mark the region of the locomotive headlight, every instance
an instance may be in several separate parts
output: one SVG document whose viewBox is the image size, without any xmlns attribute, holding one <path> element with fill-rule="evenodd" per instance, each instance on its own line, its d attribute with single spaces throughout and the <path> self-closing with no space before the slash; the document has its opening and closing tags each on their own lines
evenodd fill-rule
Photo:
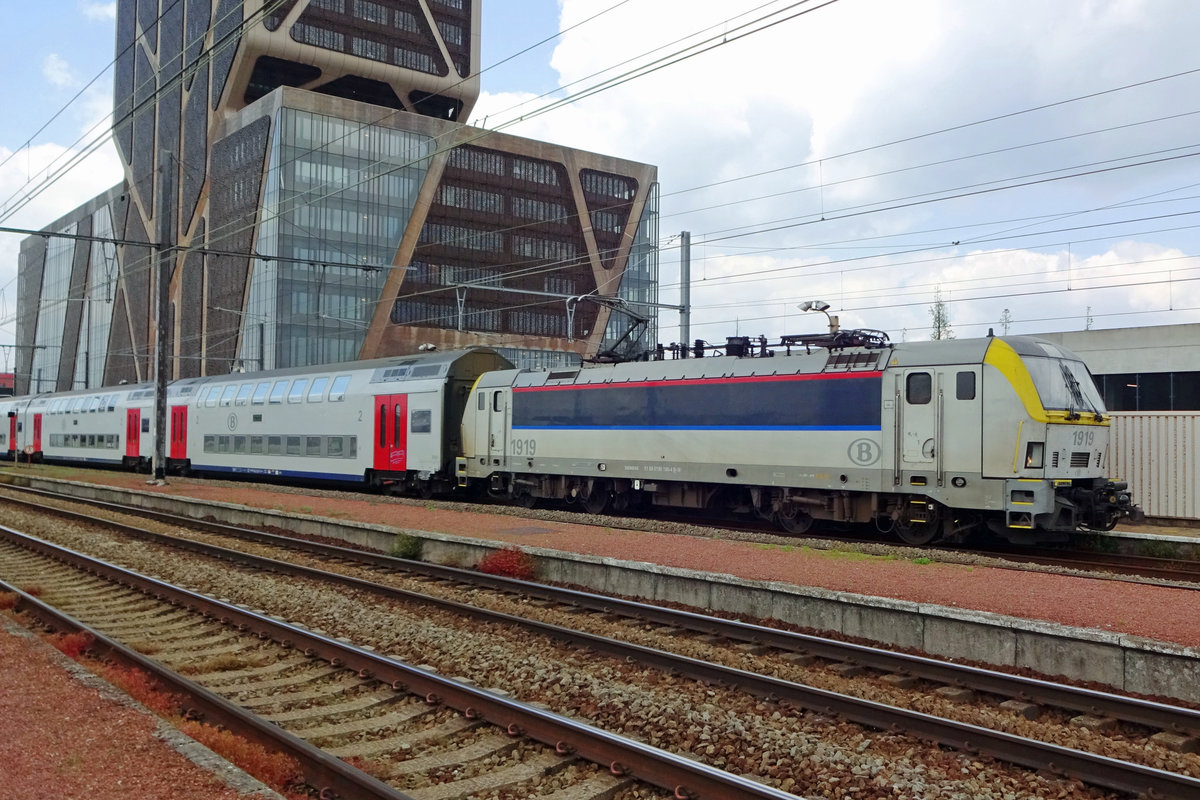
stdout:
<svg viewBox="0 0 1200 800">
<path fill-rule="evenodd" d="M 1044 442 L 1029 442 L 1027 446 L 1027 451 L 1025 463 L 1025 468 L 1030 469 L 1042 469 L 1044 461 Z"/>
</svg>

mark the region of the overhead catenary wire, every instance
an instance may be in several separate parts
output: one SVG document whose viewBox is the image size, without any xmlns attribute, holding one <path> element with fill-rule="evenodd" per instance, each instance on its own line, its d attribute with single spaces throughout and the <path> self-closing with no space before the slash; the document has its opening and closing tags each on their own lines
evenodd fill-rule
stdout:
<svg viewBox="0 0 1200 800">
<path fill-rule="evenodd" d="M 1135 85 L 1136 85 L 1136 84 L 1135 83 Z"/>
</svg>

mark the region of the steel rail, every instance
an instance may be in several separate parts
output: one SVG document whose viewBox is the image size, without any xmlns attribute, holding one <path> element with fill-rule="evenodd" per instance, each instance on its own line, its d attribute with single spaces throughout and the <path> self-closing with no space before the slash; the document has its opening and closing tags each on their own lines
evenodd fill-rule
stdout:
<svg viewBox="0 0 1200 800">
<path fill-rule="evenodd" d="M 237 606 L 146 576 L 0 525 L 0 536 L 42 555 L 155 596 L 164 601 L 185 606 L 253 635 L 270 639 L 286 647 L 299 649 L 308 657 L 320 658 L 338 667 L 390 684 L 394 689 L 424 697 L 426 703 L 454 708 L 469 718 L 483 720 L 507 730 L 510 735 L 528 737 L 555 748 L 556 752 L 579 757 L 608 768 L 614 775 L 629 776 L 671 791 L 683 798 L 746 798 L 750 800 L 795 800 L 795 796 L 760 783 L 501 696 L 380 655 Z M 377 796 L 400 800 L 407 797 L 376 781 L 394 794 Z M 339 760 L 324 753 L 325 759 Z"/>
<path fill-rule="evenodd" d="M 1162 798 L 1192 798 L 1200 795 L 1200 780 L 1181 775 L 976 726 L 811 687 L 600 636 L 373 583 L 369 581 L 147 531 L 109 521 L 103 522 L 173 547 L 292 575 L 301 575 L 399 599 L 434 605 L 476 618 L 525 627 L 564 642 L 671 671 L 698 680 L 725 684 L 755 694 L 823 713 L 834 714 L 869 727 L 903 731 L 957 749 L 985 754 L 1026 767 L 1051 770 L 1108 789 L 1136 793 L 1153 789 Z"/>
<path fill-rule="evenodd" d="M 618 598 L 395 557 L 155 511 L 90 499 L 77 501 L 180 526 L 197 527 L 228 536 L 272 544 L 332 558 L 352 560 L 382 569 L 403 571 L 540 599 L 593 611 L 618 614 L 670 627 L 808 654 L 827 659 L 852 663 L 884 672 L 904 674 L 947 685 L 968 686 L 982 692 L 1093 715 L 1099 715 L 1166 731 L 1200 733 L 1200 711 L 1079 687 L 873 647 Z M 24 501 L 29 505 L 95 522 L 93 517 Z M 28 489 L 32 493 L 73 500 L 70 496 L 44 490 Z M 168 537 L 170 546 L 182 547 L 186 541 Z M 131 526 L 138 535 L 158 535 Z M 425 595 L 409 599 L 429 600 Z"/>
</svg>

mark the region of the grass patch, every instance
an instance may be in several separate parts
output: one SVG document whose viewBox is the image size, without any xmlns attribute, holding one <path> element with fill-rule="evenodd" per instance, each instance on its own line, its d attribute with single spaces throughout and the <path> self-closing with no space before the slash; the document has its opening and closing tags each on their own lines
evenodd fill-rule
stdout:
<svg viewBox="0 0 1200 800">
<path fill-rule="evenodd" d="M 479 562 L 478 569 L 482 573 L 529 581 L 534 580 L 536 573 L 536 564 L 532 556 L 518 548 L 512 547 L 490 552 Z"/>
<path fill-rule="evenodd" d="M 280 789 L 300 783 L 302 776 L 300 765 L 291 757 L 265 748 L 228 731 L 211 725 L 184 719 L 177 725 L 183 732 L 273 788 Z"/>
<path fill-rule="evenodd" d="M 1142 555 L 1150 557 L 1179 560 L 1181 558 L 1180 549 L 1177 543 L 1162 541 L 1149 541 L 1143 543 L 1139 549 Z"/>
<path fill-rule="evenodd" d="M 912 559 L 912 563 L 919 565 L 928 565 L 934 562 L 932 559 L 927 557 L 920 557 Z"/>
<path fill-rule="evenodd" d="M 57 634 L 50 639 L 51 644 L 66 656 L 74 660 L 78 660 L 94 645 L 94 638 L 89 634 L 82 631 L 68 634 Z"/>
<path fill-rule="evenodd" d="M 422 556 L 424 540 L 419 537 L 407 534 L 396 534 L 388 553 L 394 557 L 411 560 L 420 560 Z"/>
</svg>

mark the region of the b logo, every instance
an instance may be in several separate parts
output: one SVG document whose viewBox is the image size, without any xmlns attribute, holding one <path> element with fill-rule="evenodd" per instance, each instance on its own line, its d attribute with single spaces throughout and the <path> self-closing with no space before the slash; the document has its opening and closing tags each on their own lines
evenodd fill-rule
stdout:
<svg viewBox="0 0 1200 800">
<path fill-rule="evenodd" d="M 227 420 L 227 426 L 230 431 L 236 431 L 238 424 L 238 419 L 236 413 L 229 413 Z"/>
<path fill-rule="evenodd" d="M 849 447 L 847 453 L 850 460 L 857 465 L 862 466 L 868 466 L 878 461 L 880 456 L 881 450 L 877 443 L 869 439 L 862 438 L 852 442 Z"/>
</svg>

